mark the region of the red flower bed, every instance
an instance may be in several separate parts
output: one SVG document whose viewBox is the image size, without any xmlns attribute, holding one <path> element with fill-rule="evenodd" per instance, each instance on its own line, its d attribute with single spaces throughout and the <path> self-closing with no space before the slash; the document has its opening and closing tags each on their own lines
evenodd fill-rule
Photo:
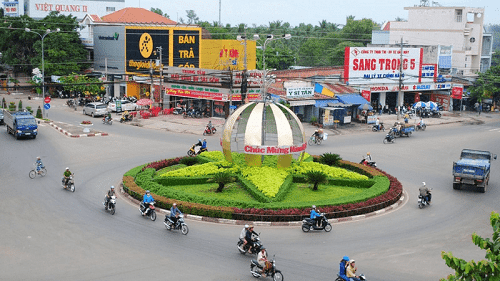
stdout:
<svg viewBox="0 0 500 281">
<path fill-rule="evenodd" d="M 178 157 L 176 158 L 166 159 L 150 163 L 141 169 L 143 171 L 148 168 L 153 168 L 157 171 L 166 167 L 168 167 L 174 165 L 179 164 L 181 159 L 186 158 L 184 157 Z"/>
</svg>

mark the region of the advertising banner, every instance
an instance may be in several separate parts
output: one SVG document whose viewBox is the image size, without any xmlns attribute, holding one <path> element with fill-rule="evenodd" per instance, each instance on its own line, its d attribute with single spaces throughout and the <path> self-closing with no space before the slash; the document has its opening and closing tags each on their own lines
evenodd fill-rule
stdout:
<svg viewBox="0 0 500 281">
<path fill-rule="evenodd" d="M 368 90 L 362 90 L 361 92 L 361 96 L 367 100 L 368 101 L 370 101 L 371 96 L 371 92 Z"/>
<path fill-rule="evenodd" d="M 401 56 L 401 48 L 367 47 L 345 47 L 345 53 L 344 72 L 346 83 L 353 84 L 393 83 L 396 83 L 399 79 L 400 62 L 402 57 L 402 73 L 401 75 L 405 82 L 421 83 L 422 72 L 423 48 L 404 48 Z"/>
<path fill-rule="evenodd" d="M 159 59 L 159 54 L 156 53 L 156 48 L 160 46 L 162 47 L 162 61 L 161 65 L 168 65 L 169 59 L 169 35 L 172 30 L 166 29 L 149 29 L 127 28 L 126 31 L 126 51 L 125 55 L 126 71 L 129 72 L 136 72 L 148 74 L 152 67 L 155 75 L 159 74 L 160 65 L 156 65 L 155 60 Z"/>
<path fill-rule="evenodd" d="M 167 83 L 164 88 L 166 95 L 180 96 L 190 98 L 202 99 L 218 101 L 229 101 L 230 98 L 233 101 L 241 101 L 241 93 L 234 93 L 230 97 L 229 89 L 225 88 L 207 87 L 199 86 Z M 249 91 L 247 94 L 247 98 L 250 100 L 256 100 L 260 99 L 260 91 Z"/>
<path fill-rule="evenodd" d="M 231 40 L 225 40 L 203 39 L 202 48 L 200 51 L 200 68 L 208 69 L 225 70 L 231 69 L 232 70 L 245 70 L 245 53 L 246 55 L 246 69 L 256 69 L 256 41 L 250 40 L 246 40 L 246 50 L 245 47 L 245 41 Z"/>
<path fill-rule="evenodd" d="M 246 145 L 244 148 L 245 153 L 248 154 L 271 155 L 283 155 L 304 152 L 307 147 L 307 143 L 304 143 L 298 146 L 262 146 Z"/>
<path fill-rule="evenodd" d="M 453 99 L 462 99 L 463 93 L 463 87 L 453 87 L 452 90 L 452 95 L 451 95 Z"/>
<path fill-rule="evenodd" d="M 201 30 L 177 30 L 173 29 L 173 66 L 177 67 L 198 68 L 200 67 L 200 36 Z"/>
</svg>

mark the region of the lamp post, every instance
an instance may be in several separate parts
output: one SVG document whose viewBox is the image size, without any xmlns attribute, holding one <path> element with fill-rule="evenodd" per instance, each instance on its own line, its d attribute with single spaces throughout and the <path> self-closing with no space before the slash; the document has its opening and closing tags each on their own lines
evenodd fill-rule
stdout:
<svg viewBox="0 0 500 281">
<path fill-rule="evenodd" d="M 47 29 L 43 35 L 37 32 L 32 30 L 29 28 L 25 28 L 25 29 L 26 32 L 30 32 L 36 34 L 41 37 L 42 55 L 42 86 L 43 100 L 45 100 L 45 88 L 44 83 L 45 85 L 44 78 L 45 80 L 44 69 L 44 39 L 47 35 L 51 33 L 55 33 L 60 31 L 60 29 L 58 27 L 56 30 L 52 31 L 49 29 Z M 46 118 L 45 108 L 43 105 L 42 110 L 42 116 Z"/>
<path fill-rule="evenodd" d="M 274 40 L 283 39 L 289 40 L 292 37 L 291 34 L 286 34 L 280 37 L 275 37 L 271 34 L 269 35 L 267 35 L 267 37 L 263 45 L 263 56 L 262 60 L 263 64 L 263 72 L 264 70 L 262 81 L 263 85 L 262 98 L 265 101 L 267 92 L 266 94 L 267 89 L 266 85 L 267 69 L 266 71 L 265 52 L 267 43 Z"/>
</svg>

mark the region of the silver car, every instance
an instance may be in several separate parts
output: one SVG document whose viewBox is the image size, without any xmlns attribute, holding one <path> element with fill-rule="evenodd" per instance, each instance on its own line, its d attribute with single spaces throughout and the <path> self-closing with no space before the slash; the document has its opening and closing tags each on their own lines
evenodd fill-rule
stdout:
<svg viewBox="0 0 500 281">
<path fill-rule="evenodd" d="M 92 117 L 99 116 L 103 116 L 107 114 L 108 110 L 106 104 L 98 102 L 93 102 L 95 103 L 89 103 L 83 107 L 83 114 L 87 115 L 91 115 Z"/>
</svg>

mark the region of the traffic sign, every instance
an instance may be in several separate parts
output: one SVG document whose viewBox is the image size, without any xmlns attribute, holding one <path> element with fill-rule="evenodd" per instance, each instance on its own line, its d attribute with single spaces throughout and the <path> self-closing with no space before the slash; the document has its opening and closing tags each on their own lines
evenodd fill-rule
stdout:
<svg viewBox="0 0 500 281">
<path fill-rule="evenodd" d="M 51 104 L 47 103 L 45 105 L 44 103 L 44 107 L 46 110 L 50 109 L 50 105 Z"/>
<path fill-rule="evenodd" d="M 48 102 L 49 104 L 51 100 L 50 96 L 46 96 L 48 97 L 45 97 L 44 102 L 48 104 Z"/>
</svg>

